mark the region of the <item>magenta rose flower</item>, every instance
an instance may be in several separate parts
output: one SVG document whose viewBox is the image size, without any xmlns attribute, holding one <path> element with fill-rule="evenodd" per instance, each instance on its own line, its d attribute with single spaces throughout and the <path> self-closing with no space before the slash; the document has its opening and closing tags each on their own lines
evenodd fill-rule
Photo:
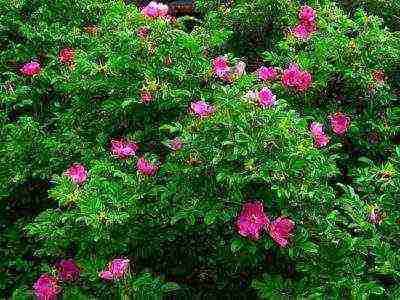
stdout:
<svg viewBox="0 0 400 300">
<path fill-rule="evenodd" d="M 59 272 L 59 276 L 62 281 L 67 281 L 65 282 L 73 281 L 79 278 L 80 274 L 80 270 L 73 259 L 69 259 L 67 260 L 61 260 L 58 264 L 57 262 L 56 266 Z"/>
<path fill-rule="evenodd" d="M 116 140 L 115 139 L 111 140 L 111 152 L 116 156 L 122 159 L 130 157 L 136 154 L 136 153 L 139 149 L 139 147 L 136 143 L 132 142 L 121 139 Z"/>
<path fill-rule="evenodd" d="M 291 30 L 294 37 L 295 36 L 297 38 L 305 39 L 305 40 L 310 38 L 312 33 L 315 31 L 313 26 L 306 25 L 302 24 L 298 24 Z"/>
<path fill-rule="evenodd" d="M 268 108 L 274 106 L 276 103 L 276 97 L 271 90 L 267 88 L 263 88 L 262 90 L 258 92 L 258 101 L 259 105 L 263 108 Z"/>
<path fill-rule="evenodd" d="M 306 5 L 304 6 L 302 6 L 300 10 L 298 16 L 301 24 L 311 24 L 315 22 L 316 18 L 316 13 L 314 9 Z"/>
<path fill-rule="evenodd" d="M 215 75 L 221 79 L 226 80 L 230 79 L 229 78 L 230 69 L 227 57 L 225 56 L 221 56 L 213 59 L 213 71 Z"/>
<path fill-rule="evenodd" d="M 148 176 L 154 176 L 158 170 L 159 167 L 157 165 L 153 164 L 147 160 L 143 157 L 141 157 L 138 159 L 137 166 L 137 170 L 142 174 Z"/>
<path fill-rule="evenodd" d="M 293 88 L 299 91 L 304 91 L 308 89 L 311 85 L 312 81 L 312 78 L 311 74 L 306 71 L 302 71 L 297 64 L 291 64 L 288 68 L 283 71 L 282 79 L 282 83 L 285 87 L 289 88 Z"/>
<path fill-rule="evenodd" d="M 147 26 L 143 26 L 139 28 L 138 29 L 137 33 L 139 37 L 145 38 L 149 35 L 150 31 L 150 28 L 146 27 Z"/>
<path fill-rule="evenodd" d="M 236 224 L 238 229 L 238 233 L 243 236 L 253 238 L 251 239 L 257 240 L 260 238 L 260 234 L 266 225 L 270 222 L 267 216 L 263 210 L 263 204 L 260 202 L 248 202 L 244 204 L 241 212 L 237 219 Z"/>
<path fill-rule="evenodd" d="M 84 166 L 80 164 L 74 164 L 66 171 L 66 175 L 69 176 L 72 181 L 77 184 L 81 184 L 85 182 L 87 179 L 87 172 Z"/>
<path fill-rule="evenodd" d="M 34 61 L 30 61 L 32 62 L 26 63 L 24 64 L 20 70 L 21 73 L 26 76 L 33 76 L 40 73 L 41 69 L 41 67 L 39 63 Z"/>
<path fill-rule="evenodd" d="M 44 274 L 40 276 L 40 277 L 33 286 L 35 295 L 39 300 L 55 300 L 58 294 L 60 293 L 61 289 L 56 278 L 48 275 L 49 274 Z"/>
<path fill-rule="evenodd" d="M 73 61 L 74 59 L 75 53 L 74 49 L 70 48 L 65 48 L 60 51 L 58 56 L 60 61 L 60 62 L 64 63 L 68 63 Z"/>
<path fill-rule="evenodd" d="M 329 142 L 329 137 L 324 133 L 323 128 L 323 124 L 315 122 L 312 122 L 310 126 L 310 129 L 314 139 L 314 146 L 318 148 L 326 146 Z"/>
<path fill-rule="evenodd" d="M 203 101 L 199 101 L 195 102 L 192 102 L 190 108 L 191 112 L 198 117 L 202 118 L 205 117 L 212 115 L 214 112 L 214 107 L 211 105 Z"/>
<path fill-rule="evenodd" d="M 105 280 L 116 280 L 120 279 L 125 276 L 129 269 L 129 265 L 130 261 L 129 259 L 125 259 L 119 258 L 121 259 L 115 259 L 109 263 L 109 264 L 106 269 L 99 273 L 100 278 L 104 279 Z"/>
<path fill-rule="evenodd" d="M 266 81 L 274 80 L 277 76 L 278 73 L 276 68 L 274 67 L 268 67 L 262 66 L 258 71 L 258 76 L 259 80 Z"/>
<path fill-rule="evenodd" d="M 295 225 L 293 221 L 288 218 L 280 217 L 275 220 L 267 225 L 266 227 L 269 234 L 274 241 L 281 247 L 285 247 L 288 243 Z"/>
<path fill-rule="evenodd" d="M 183 144 L 180 138 L 177 137 L 169 141 L 169 146 L 173 151 L 177 151 L 181 149 L 182 149 L 183 145 Z"/>
<path fill-rule="evenodd" d="M 329 116 L 329 119 L 331 123 L 332 131 L 337 134 L 339 135 L 343 135 L 348 130 L 350 123 L 350 118 L 343 114 L 339 112 L 338 112 L 331 116 Z"/>
<path fill-rule="evenodd" d="M 145 104 L 149 104 L 151 102 L 152 98 L 152 97 L 151 93 L 145 90 L 141 92 L 141 101 Z"/>
</svg>

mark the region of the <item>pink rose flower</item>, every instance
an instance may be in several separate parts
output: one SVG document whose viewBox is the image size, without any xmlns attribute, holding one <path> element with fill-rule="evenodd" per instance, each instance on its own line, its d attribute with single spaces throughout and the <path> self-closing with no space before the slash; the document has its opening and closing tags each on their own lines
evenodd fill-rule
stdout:
<svg viewBox="0 0 400 300">
<path fill-rule="evenodd" d="M 230 69 L 227 57 L 223 56 L 219 56 L 221 57 L 214 58 L 213 63 L 213 70 L 215 75 L 221 79 L 225 80 L 229 80 L 229 77 Z"/>
<path fill-rule="evenodd" d="M 21 73 L 26 76 L 33 76 L 40 73 L 41 69 L 41 67 L 39 63 L 34 61 L 30 61 L 32 62 L 27 63 L 26 62 L 20 70 Z"/>
<path fill-rule="evenodd" d="M 308 89 L 311 85 L 312 81 L 312 78 L 311 74 L 306 71 L 302 71 L 297 64 L 291 64 L 288 68 L 283 71 L 282 79 L 282 83 L 285 87 L 289 88 L 293 88 L 299 91 L 304 91 Z"/>
<path fill-rule="evenodd" d="M 253 239 L 257 240 L 260 238 L 260 234 L 264 227 L 269 224 L 269 220 L 267 216 L 263 210 L 263 204 L 260 202 L 248 202 L 243 205 L 242 210 L 236 222 L 238 229 L 238 233 L 243 236 L 247 237 L 248 236 Z"/>
<path fill-rule="evenodd" d="M 117 280 L 122 278 L 127 272 L 129 268 L 130 259 L 115 259 L 111 262 L 110 262 L 106 269 L 99 273 L 100 278 L 104 279 L 105 280 Z"/>
<path fill-rule="evenodd" d="M 347 131 L 350 124 L 350 118 L 343 114 L 339 112 L 338 112 L 331 116 L 329 116 L 329 119 L 331 123 L 332 131 L 337 134 L 339 135 L 343 135 Z"/>
<path fill-rule="evenodd" d="M 268 67 L 262 66 L 258 71 L 258 76 L 259 80 L 266 81 L 274 80 L 277 76 L 277 69 L 274 67 Z"/>
<path fill-rule="evenodd" d="M 214 112 L 214 107 L 211 105 L 203 101 L 199 101 L 195 102 L 192 102 L 190 108 L 192 113 L 198 117 L 202 118 L 205 117 L 212 115 Z"/>
<path fill-rule="evenodd" d="M 259 93 L 258 91 L 258 96 L 259 102 L 258 100 L 259 105 L 263 108 L 268 108 L 274 106 L 276 103 L 276 97 L 273 93 L 272 91 L 267 88 L 263 88 Z"/>
<path fill-rule="evenodd" d="M 60 61 L 60 62 L 65 63 L 72 62 L 74 59 L 75 53 L 74 49 L 70 48 L 65 48 L 60 51 L 58 56 Z"/>
<path fill-rule="evenodd" d="M 144 104 L 149 104 L 151 102 L 152 98 L 152 97 L 151 93 L 145 90 L 141 92 L 141 99 Z"/>
<path fill-rule="evenodd" d="M 74 164 L 66 171 L 66 175 L 70 177 L 72 181 L 76 184 L 81 184 L 85 182 L 87 178 L 87 172 L 84 166 L 80 164 Z"/>
<path fill-rule="evenodd" d="M 69 259 L 67 260 L 61 260 L 56 266 L 59 272 L 59 276 L 62 281 L 73 281 L 79 278 L 80 274 L 80 270 L 73 259 Z"/>
<path fill-rule="evenodd" d="M 288 218 L 280 217 L 275 220 L 267 225 L 266 227 L 269 234 L 274 241 L 281 247 L 285 247 L 288 243 L 295 225 L 293 221 Z"/>
<path fill-rule="evenodd" d="M 143 15 L 150 18 L 156 18 L 158 15 L 158 3 L 151 1 L 148 5 L 141 10 L 142 15 Z"/>
<path fill-rule="evenodd" d="M 314 137 L 315 147 L 319 148 L 322 147 L 326 146 L 329 142 L 329 137 L 324 133 L 323 128 L 323 124 L 315 122 L 312 122 L 310 126 L 310 129 L 313 136 Z"/>
<path fill-rule="evenodd" d="M 166 17 L 168 14 L 169 10 L 169 6 L 161 3 L 159 3 L 152 1 L 145 7 L 141 10 L 141 13 L 145 16 L 151 18 L 162 17 Z"/>
<path fill-rule="evenodd" d="M 175 138 L 169 141 L 169 146 L 173 151 L 177 151 L 181 149 L 182 149 L 183 145 L 183 144 L 180 138 L 178 137 Z"/>
<path fill-rule="evenodd" d="M 138 29 L 137 33 L 139 37 L 146 38 L 150 32 L 150 28 L 146 27 L 147 26 L 143 26 L 139 28 Z"/>
<path fill-rule="evenodd" d="M 37 299 L 42 300 L 55 300 L 58 294 L 60 293 L 61 289 L 56 278 L 53 277 L 43 273 L 33 286 L 35 295 L 36 295 Z"/>
<path fill-rule="evenodd" d="M 298 15 L 299 17 L 300 23 L 305 24 L 310 24 L 315 22 L 316 17 L 316 13 L 314 9 L 306 5 L 304 6 L 302 6 L 300 10 Z"/>
<path fill-rule="evenodd" d="M 315 31 L 314 30 L 312 26 L 311 27 L 303 24 L 299 24 L 296 26 L 291 30 L 294 37 L 295 36 L 297 38 L 305 39 L 305 40 L 310 38 L 311 34 Z"/>
<path fill-rule="evenodd" d="M 158 3 L 158 16 L 163 17 L 167 16 L 169 11 L 169 6 L 161 3 Z"/>
<path fill-rule="evenodd" d="M 111 152 L 116 156 L 122 159 L 125 158 L 131 157 L 131 156 L 135 155 L 139 148 L 139 146 L 135 143 L 130 141 L 122 140 L 123 139 L 116 140 L 112 139 L 114 140 L 111 140 Z"/>
<path fill-rule="evenodd" d="M 159 167 L 157 165 L 153 164 L 144 158 L 144 157 L 140 157 L 138 160 L 137 164 L 137 168 L 140 173 L 147 176 L 154 176 L 158 170 Z"/>
</svg>

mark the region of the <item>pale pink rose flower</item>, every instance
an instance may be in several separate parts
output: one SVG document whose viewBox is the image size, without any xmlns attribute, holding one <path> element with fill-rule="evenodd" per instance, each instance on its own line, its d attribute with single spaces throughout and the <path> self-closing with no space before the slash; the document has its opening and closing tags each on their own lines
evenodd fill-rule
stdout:
<svg viewBox="0 0 400 300">
<path fill-rule="evenodd" d="M 191 112 L 196 116 L 201 118 L 209 116 L 213 114 L 214 112 L 214 107 L 211 105 L 203 101 L 199 101 L 195 102 L 192 102 L 190 108 Z"/>
</svg>

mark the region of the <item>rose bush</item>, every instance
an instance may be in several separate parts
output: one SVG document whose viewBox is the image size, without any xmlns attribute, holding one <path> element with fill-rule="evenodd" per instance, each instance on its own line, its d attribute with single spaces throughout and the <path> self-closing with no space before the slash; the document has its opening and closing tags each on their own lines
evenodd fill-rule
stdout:
<svg viewBox="0 0 400 300">
<path fill-rule="evenodd" d="M 295 1 L 197 1 L 198 21 L 192 29 L 187 26 L 188 16 L 178 17 L 167 3 L 151 2 L 137 5 L 120 1 L 84 1 L 71 5 L 63 1 L 1 1 L 0 24 L 5 34 L 1 36 L 0 60 L 1 80 L 1 220 L 2 228 L 0 276 L 1 297 L 50 299 L 67 298 L 161 297 L 168 295 L 193 298 L 195 294 L 217 298 L 222 295 L 257 294 L 266 299 L 278 297 L 396 297 L 399 292 L 399 216 L 398 201 L 399 143 L 397 63 L 400 59 L 399 34 L 386 28 L 384 21 L 361 10 L 350 16 L 331 1 L 311 1 L 305 6 Z M 17 246 L 20 239 L 26 247 Z"/>
</svg>

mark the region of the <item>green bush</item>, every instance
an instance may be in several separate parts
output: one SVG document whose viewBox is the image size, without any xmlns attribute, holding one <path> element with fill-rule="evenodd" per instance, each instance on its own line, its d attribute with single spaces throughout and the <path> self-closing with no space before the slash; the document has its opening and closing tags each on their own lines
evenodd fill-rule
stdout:
<svg viewBox="0 0 400 300">
<path fill-rule="evenodd" d="M 18 1 L 1 3 L 0 26 L 5 34 L 1 38 L 1 170 L 2 232 L 9 245 L 1 245 L 0 252 L 6 259 L 0 265 L 5 276 L 0 277 L 1 297 L 19 299 L 32 297 L 35 283 L 42 274 L 56 277 L 64 299 L 123 298 L 160 298 L 170 295 L 184 297 L 256 294 L 266 299 L 288 297 L 340 298 L 395 297 L 399 295 L 399 247 L 398 177 L 399 167 L 398 134 L 398 63 L 400 59 L 399 36 L 388 19 L 369 15 L 360 9 L 352 17 L 331 1 L 311 2 L 316 12 L 316 29 L 307 40 L 294 37 L 292 31 L 298 22 L 299 2 L 290 0 L 222 3 L 218 1 L 196 1 L 196 9 L 202 16 L 191 31 L 184 25 L 190 18 L 186 16 L 173 20 L 145 17 L 134 5 L 116 1 L 84 1 L 71 5 L 59 0 L 50 4 L 45 1 Z M 267 232 L 258 239 L 241 236 L 238 229 L 238 217 L 245 203 L 259 200 L 270 220 L 288 217 L 296 224 L 286 247 L 280 247 Z M 300 91 L 285 87 L 282 72 L 293 62 L 312 75 L 311 86 Z M 351 118 L 351 125 L 344 135 L 334 134 L 328 118 L 339 110 Z M 72 282 L 61 278 L 58 262 L 73 258 L 80 271 L 79 279 Z M 129 267 L 113 280 L 102 279 L 101 272 L 112 268 L 110 262 L 118 258 L 129 259 Z M 311 122 L 321 122 L 330 141 L 326 147 L 319 147 L 310 128 Z M 262 65 L 278 67 L 279 73 L 277 80 L 260 82 L 255 70 Z M 112 150 L 117 139 L 138 144 L 135 155 L 118 155 Z M 225 55 L 231 67 L 229 79 L 216 76 L 214 59 Z M 276 96 L 276 104 L 264 108 L 252 93 L 267 88 Z M 20 68 L 29 61 L 39 62 L 42 70 L 34 76 L 24 76 Z M 17 192 L 22 185 L 41 181 L 45 192 L 29 191 L 27 195 Z M 28 216 L 10 217 L 8 203 L 20 203 L 12 211 L 31 206 Z M 88 174 L 79 182 L 73 180 L 70 167 L 83 165 Z M 210 105 L 207 115 L 199 116 L 192 108 L 198 100 Z M 60 50 L 73 48 L 74 58 L 67 63 L 60 60 Z M 155 168 L 146 175 L 139 169 L 144 160 Z M 247 74 L 232 70 L 247 61 Z M 377 81 L 376 70 L 382 70 L 386 78 Z M 175 148 L 171 141 L 181 141 L 183 146 Z M 16 246 L 20 236 L 23 246 Z"/>
</svg>

